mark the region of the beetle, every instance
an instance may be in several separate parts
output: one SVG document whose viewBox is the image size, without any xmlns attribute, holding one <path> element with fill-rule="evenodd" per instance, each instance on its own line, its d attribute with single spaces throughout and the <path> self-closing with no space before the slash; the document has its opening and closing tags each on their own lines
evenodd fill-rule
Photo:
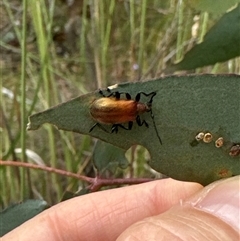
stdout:
<svg viewBox="0 0 240 241">
<path fill-rule="evenodd" d="M 109 89 L 106 90 L 110 93 L 106 96 L 100 89 L 99 92 L 102 96 L 102 98 L 97 99 L 91 104 L 90 109 L 90 114 L 96 122 L 89 131 L 90 132 L 97 126 L 106 132 L 109 132 L 101 124 L 112 125 L 111 133 L 117 133 L 119 127 L 126 130 L 131 130 L 133 125 L 134 120 L 140 126 L 144 126 L 149 127 L 148 123 L 144 120 L 141 120 L 140 115 L 146 112 L 150 112 L 154 127 L 155 130 L 160 143 L 163 144 L 157 130 L 152 111 L 152 105 L 153 99 L 157 92 L 146 93 L 142 92 L 137 93 L 135 100 L 131 99 L 131 94 L 122 92 L 122 93 L 117 91 L 113 92 Z M 141 95 L 151 98 L 147 103 L 140 102 Z M 126 99 L 119 98 L 125 93 Z M 128 123 L 128 127 L 121 124 Z"/>
</svg>

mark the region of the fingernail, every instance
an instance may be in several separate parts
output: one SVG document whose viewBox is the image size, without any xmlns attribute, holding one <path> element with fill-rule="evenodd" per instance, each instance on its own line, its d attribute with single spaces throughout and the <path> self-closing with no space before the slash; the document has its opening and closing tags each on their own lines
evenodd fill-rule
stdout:
<svg viewBox="0 0 240 241">
<path fill-rule="evenodd" d="M 209 185 L 203 189 L 195 196 L 191 198 L 186 201 L 187 204 L 191 204 L 195 208 L 200 209 L 211 214 L 216 216 L 228 224 L 237 231 L 240 232 L 240 176 L 235 176 L 237 177 L 230 178 L 213 183 Z"/>
</svg>

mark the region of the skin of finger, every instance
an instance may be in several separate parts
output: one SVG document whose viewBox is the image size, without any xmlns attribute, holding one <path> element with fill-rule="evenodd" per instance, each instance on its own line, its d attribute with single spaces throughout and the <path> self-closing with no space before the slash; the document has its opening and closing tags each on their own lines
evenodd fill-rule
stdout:
<svg viewBox="0 0 240 241">
<path fill-rule="evenodd" d="M 239 202 L 239 195 L 236 194 L 239 192 L 239 176 L 230 178 L 213 183 L 197 192 L 193 196 L 174 206 L 166 212 L 143 220 L 134 224 L 122 233 L 117 240 L 118 241 L 128 240 L 141 241 L 149 240 L 153 241 L 170 240 L 179 240 L 183 241 L 192 240 L 198 241 L 202 240 L 209 241 L 227 241 L 240 240 L 239 227 Z"/>
<path fill-rule="evenodd" d="M 239 234 L 239 241 L 240 239 L 240 175 L 234 177 L 223 180 L 218 181 L 211 184 L 194 195 L 186 200 L 186 205 L 188 204 L 198 209 L 203 210 L 206 212 L 211 213 L 228 224 L 236 230 Z"/>
<path fill-rule="evenodd" d="M 29 241 L 34 239 L 35 241 L 42 240 L 48 241 L 61 240 L 81 241 L 82 240 L 98 240 L 111 241 L 116 239 L 126 228 L 140 220 L 164 212 L 181 200 L 190 196 L 202 188 L 201 184 L 181 182 L 169 179 L 157 181 L 142 184 L 94 193 L 71 199 L 56 205 L 33 218 L 4 236 L 1 241 Z"/>
<path fill-rule="evenodd" d="M 235 241 L 239 240 L 239 234 L 232 228 L 224 222 L 218 219 L 217 217 L 205 212 L 195 209 L 188 207 L 182 207 L 178 206 L 173 208 L 162 214 L 158 215 L 154 217 L 146 218 L 145 220 L 138 222 L 130 227 L 117 238 L 117 241 L 166 241 L 170 240 L 173 241 L 203 241 Z"/>
</svg>

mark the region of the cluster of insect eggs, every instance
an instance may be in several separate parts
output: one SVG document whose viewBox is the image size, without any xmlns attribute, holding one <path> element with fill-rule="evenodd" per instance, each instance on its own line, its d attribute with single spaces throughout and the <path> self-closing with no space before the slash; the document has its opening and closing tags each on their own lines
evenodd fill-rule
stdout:
<svg viewBox="0 0 240 241">
<path fill-rule="evenodd" d="M 195 138 L 199 143 L 199 141 L 203 141 L 205 143 L 209 143 L 213 141 L 213 135 L 211 133 L 207 132 L 208 133 L 200 132 L 195 136 Z M 223 137 L 219 137 L 215 142 L 215 146 L 218 148 L 222 147 L 224 143 L 224 141 Z"/>
<path fill-rule="evenodd" d="M 198 142 L 203 141 L 205 143 L 211 143 L 213 140 L 214 139 L 212 134 L 208 132 L 207 133 L 201 132 L 199 132 L 195 137 L 195 138 Z M 229 152 L 229 155 L 232 156 L 239 156 L 240 154 L 240 145 L 238 144 L 234 144 L 231 148 Z M 223 146 L 224 144 L 224 139 L 223 137 L 219 137 L 216 141 L 215 139 L 215 147 L 219 148 Z"/>
<path fill-rule="evenodd" d="M 240 154 L 240 145 L 238 144 L 236 144 L 232 146 L 229 153 L 230 156 L 239 156 Z"/>
</svg>

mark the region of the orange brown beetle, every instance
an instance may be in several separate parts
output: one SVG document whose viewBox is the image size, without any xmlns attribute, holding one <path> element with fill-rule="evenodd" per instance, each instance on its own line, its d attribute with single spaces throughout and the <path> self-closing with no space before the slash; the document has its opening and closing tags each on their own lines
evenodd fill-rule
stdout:
<svg viewBox="0 0 240 241">
<path fill-rule="evenodd" d="M 99 92 L 103 97 L 95 100 L 90 107 L 90 113 L 92 117 L 96 122 L 89 131 L 90 132 L 97 126 L 103 130 L 108 132 L 101 124 L 112 125 L 111 133 L 115 132 L 116 133 L 118 132 L 118 128 L 120 127 L 126 130 L 131 130 L 133 125 L 134 120 L 140 126 L 144 125 L 147 127 L 149 127 L 148 123 L 144 120 L 141 120 L 140 115 L 146 112 L 150 112 L 152 118 L 155 131 L 160 142 L 162 145 L 162 142 L 157 130 L 155 123 L 154 118 L 152 111 L 152 105 L 153 99 L 157 92 L 152 92 L 148 94 L 144 93 L 145 92 L 140 92 L 136 95 L 135 100 L 132 100 L 129 93 L 111 92 L 108 88 L 107 91 L 111 93 L 107 97 L 101 90 Z M 141 95 L 148 97 L 150 96 L 150 100 L 146 103 L 139 102 Z M 121 99 L 121 94 L 125 94 L 126 99 Z M 128 127 L 124 127 L 123 123 L 128 123 Z"/>
</svg>

